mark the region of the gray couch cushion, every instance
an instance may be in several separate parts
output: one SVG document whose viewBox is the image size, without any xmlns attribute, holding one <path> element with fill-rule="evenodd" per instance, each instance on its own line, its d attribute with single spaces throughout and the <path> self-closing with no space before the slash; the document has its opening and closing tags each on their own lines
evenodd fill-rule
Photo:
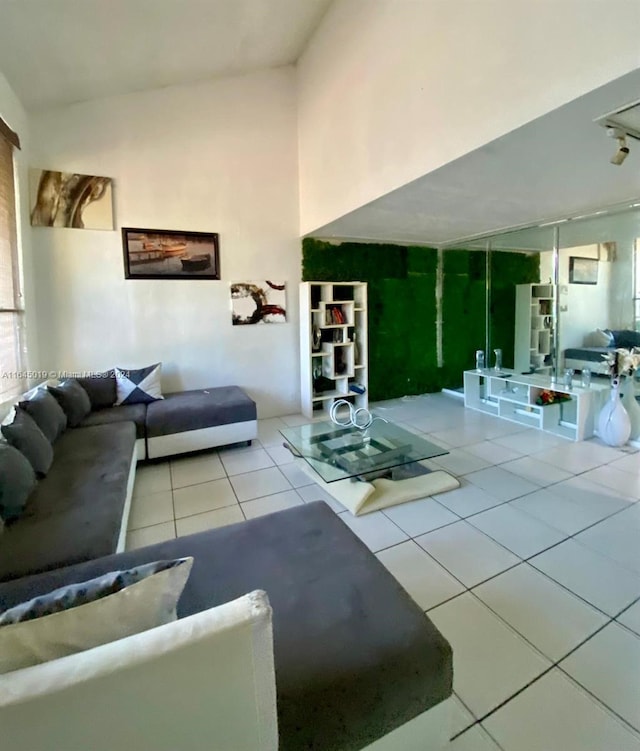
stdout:
<svg viewBox="0 0 640 751">
<path fill-rule="evenodd" d="M 68 427 L 77 427 L 91 410 L 91 403 L 88 395 L 84 388 L 74 379 L 68 379 L 58 386 L 49 386 L 48 389 L 51 394 L 56 400 L 64 412 L 67 418 Z"/>
<path fill-rule="evenodd" d="M 31 464 L 37 476 L 46 476 L 53 460 L 53 449 L 49 441 L 32 418 L 18 406 L 15 410 L 15 416 L 13 422 L 9 425 L 2 425 L 1 430 L 3 435 L 9 443 L 24 454 Z"/>
<path fill-rule="evenodd" d="M 84 388 L 90 398 L 92 409 L 98 409 L 113 406 L 116 400 L 116 386 L 115 371 L 112 369 L 103 373 L 98 373 L 88 377 L 81 377 L 77 379 L 79 384 Z"/>
<path fill-rule="evenodd" d="M 109 570 L 163 558 L 194 556 L 194 565 L 178 607 L 178 615 L 185 616 L 233 599 L 256 588 L 266 590 L 273 609 L 274 644 L 280 751 L 356 751 L 451 695 L 452 687 L 452 654 L 449 644 L 383 565 L 323 502 L 309 504 L 234 525 L 172 540 L 98 561 L 0 586 L 0 601 L 6 608 L 64 584 L 91 578 Z"/>
<path fill-rule="evenodd" d="M 228 386 L 166 394 L 164 400 L 152 402 L 147 406 L 146 429 L 148 438 L 239 422 L 243 422 L 256 419 L 256 406 L 254 401 L 247 396 L 243 390 L 236 386 Z"/>
<path fill-rule="evenodd" d="M 133 404 L 110 407 L 93 411 L 85 417 L 79 425 L 83 427 L 128 421 L 133 422 L 136 428 L 136 438 L 145 438 L 145 430 L 146 404 Z"/>
<path fill-rule="evenodd" d="M 19 403 L 19 407 L 29 414 L 52 445 L 67 427 L 67 418 L 64 412 L 54 397 L 46 389 L 38 389 L 32 397 Z"/>
<path fill-rule="evenodd" d="M 36 478 L 35 473 L 28 459 L 19 451 L 7 443 L 0 441 L 0 517 L 6 522 L 14 520 L 23 513 L 28 497 L 36 485 Z"/>
<path fill-rule="evenodd" d="M 115 552 L 119 535 L 135 441 L 134 425 L 127 422 L 69 430 L 62 435 L 56 444 L 54 461 L 46 479 L 41 481 L 29 498 L 25 514 L 7 529 L 0 538 L 0 581 L 93 559 Z"/>
</svg>

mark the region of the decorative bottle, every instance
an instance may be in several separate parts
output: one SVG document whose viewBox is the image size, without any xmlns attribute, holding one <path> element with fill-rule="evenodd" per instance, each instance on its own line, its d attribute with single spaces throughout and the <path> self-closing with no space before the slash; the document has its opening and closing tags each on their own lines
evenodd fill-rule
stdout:
<svg viewBox="0 0 640 751">
<path fill-rule="evenodd" d="M 610 397 L 608 401 L 601 410 L 598 420 L 598 432 L 600 437 L 606 444 L 615 447 L 623 446 L 629 439 L 631 432 L 631 425 L 629 416 L 620 398 L 620 380 L 617 376 L 611 379 L 611 386 Z"/>
</svg>

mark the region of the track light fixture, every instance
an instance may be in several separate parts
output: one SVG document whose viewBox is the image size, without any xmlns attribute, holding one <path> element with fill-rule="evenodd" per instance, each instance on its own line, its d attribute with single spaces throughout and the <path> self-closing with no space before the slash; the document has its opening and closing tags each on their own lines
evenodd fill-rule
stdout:
<svg viewBox="0 0 640 751">
<path fill-rule="evenodd" d="M 611 128 L 607 128 L 607 135 L 612 138 L 616 139 L 618 143 L 618 148 L 610 160 L 610 163 L 620 167 L 630 152 L 628 145 L 627 147 L 626 134 L 622 129 L 609 127 Z"/>
</svg>

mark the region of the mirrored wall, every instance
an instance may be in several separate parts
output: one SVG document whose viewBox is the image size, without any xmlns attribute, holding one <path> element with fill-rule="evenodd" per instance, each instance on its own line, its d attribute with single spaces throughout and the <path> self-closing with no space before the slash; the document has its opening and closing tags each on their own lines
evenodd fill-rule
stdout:
<svg viewBox="0 0 640 751">
<path fill-rule="evenodd" d="M 489 366 L 495 363 L 494 349 L 502 349 L 504 367 L 523 372 L 535 372 L 561 378 L 567 367 L 579 372 L 587 368 L 595 375 L 607 373 L 602 355 L 612 344 L 609 331 L 618 332 L 616 343 L 631 347 L 640 338 L 640 304 L 640 286 L 638 256 L 638 239 L 640 235 L 640 204 L 593 213 L 588 216 L 565 219 L 552 224 L 501 233 L 463 244 L 465 248 L 486 254 L 487 268 L 487 300 L 488 321 L 484 343 Z M 494 260 L 506 255 L 495 250 L 528 254 L 539 261 L 538 277 L 529 285 L 513 283 L 508 290 L 492 283 L 491 270 Z"/>
</svg>

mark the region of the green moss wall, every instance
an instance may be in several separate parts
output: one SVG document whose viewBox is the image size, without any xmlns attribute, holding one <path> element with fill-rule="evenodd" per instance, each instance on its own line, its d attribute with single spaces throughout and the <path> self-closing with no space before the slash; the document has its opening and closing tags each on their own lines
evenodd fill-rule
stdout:
<svg viewBox="0 0 640 751">
<path fill-rule="evenodd" d="M 380 244 L 344 243 L 338 245 L 308 238 L 303 241 L 302 278 L 306 281 L 368 281 L 369 331 L 369 395 L 372 400 L 436 391 L 444 387 L 456 387 L 462 384 L 462 370 L 473 366 L 475 350 L 485 347 L 485 253 L 476 251 L 444 250 L 442 311 L 443 327 L 443 367 L 439 368 L 437 362 L 436 300 L 437 250 L 429 248 Z M 503 348 L 505 366 L 513 361 L 513 348 L 515 304 L 515 284 L 538 281 L 539 269 L 538 257 L 495 251 L 492 255 L 492 305 L 491 328 L 492 346 Z"/>
</svg>

